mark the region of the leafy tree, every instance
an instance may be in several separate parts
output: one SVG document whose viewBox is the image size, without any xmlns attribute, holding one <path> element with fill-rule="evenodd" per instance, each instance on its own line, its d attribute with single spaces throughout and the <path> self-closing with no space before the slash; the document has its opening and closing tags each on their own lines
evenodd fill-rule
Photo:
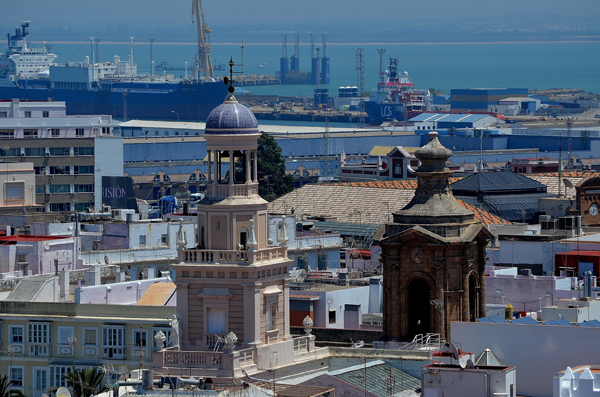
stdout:
<svg viewBox="0 0 600 397">
<path fill-rule="evenodd" d="M 10 381 L 8 375 L 3 375 L 5 376 L 0 377 L 0 397 L 27 397 L 24 393 L 17 389 L 11 389 L 10 385 Z"/>
<path fill-rule="evenodd" d="M 88 367 L 81 370 L 76 370 L 65 373 L 64 378 L 68 387 L 72 392 L 73 397 L 89 397 L 109 390 L 106 386 L 100 387 L 105 373 L 96 367 Z M 48 389 L 48 392 L 55 392 L 59 388 L 55 386 Z"/>
<path fill-rule="evenodd" d="M 277 143 L 275 139 L 267 133 L 261 131 L 261 136 L 258 140 L 257 157 L 257 168 L 259 184 L 259 195 L 268 201 L 272 201 L 294 190 L 294 180 L 292 175 L 286 173 L 286 169 L 285 162 L 281 154 L 281 148 Z"/>
<path fill-rule="evenodd" d="M 267 133 L 261 131 L 261 136 L 258 140 L 257 145 L 257 172 L 259 184 L 259 195 L 267 201 L 272 201 L 290 192 L 294 189 L 294 177 L 286 173 L 285 162 L 281 155 L 281 149 L 274 138 Z M 235 164 L 235 179 L 236 183 L 245 180 L 246 171 L 243 156 L 238 152 Z M 229 170 L 226 174 L 225 179 L 229 181 Z"/>
</svg>

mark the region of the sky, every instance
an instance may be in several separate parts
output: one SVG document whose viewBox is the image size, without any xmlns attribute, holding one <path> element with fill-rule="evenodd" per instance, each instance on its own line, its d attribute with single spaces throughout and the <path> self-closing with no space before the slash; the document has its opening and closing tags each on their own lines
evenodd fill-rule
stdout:
<svg viewBox="0 0 600 397">
<path fill-rule="evenodd" d="M 289 26 L 289 30 L 295 30 L 294 24 L 305 26 L 313 24 L 317 27 L 347 23 L 378 24 L 418 20 L 442 23 L 457 20 L 481 19 L 516 16 L 535 19 L 540 14 L 586 20 L 600 17 L 600 0 L 506 0 L 498 1 L 476 0 L 325 0 L 203 0 L 203 9 L 209 26 L 245 25 L 263 27 L 266 31 L 272 26 Z M 0 16 L 0 27 L 16 27 L 22 20 L 28 20 L 37 28 L 69 27 L 76 30 L 88 28 L 103 28 L 107 25 L 127 24 L 131 28 L 170 28 L 180 26 L 188 27 L 191 23 L 191 0 L 95 0 L 2 0 Z"/>
</svg>

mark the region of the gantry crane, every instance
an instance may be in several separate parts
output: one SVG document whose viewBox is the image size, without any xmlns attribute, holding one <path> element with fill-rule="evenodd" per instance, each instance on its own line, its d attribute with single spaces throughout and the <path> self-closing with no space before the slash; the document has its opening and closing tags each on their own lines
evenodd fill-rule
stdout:
<svg viewBox="0 0 600 397">
<path fill-rule="evenodd" d="M 206 79 L 214 77 L 213 68 L 210 55 L 211 49 L 209 37 L 208 35 L 212 32 L 206 23 L 202 8 L 201 0 L 192 0 L 192 17 L 196 17 L 197 30 L 198 34 L 198 41 L 197 52 L 194 64 L 194 78 L 200 80 L 202 76 Z"/>
</svg>

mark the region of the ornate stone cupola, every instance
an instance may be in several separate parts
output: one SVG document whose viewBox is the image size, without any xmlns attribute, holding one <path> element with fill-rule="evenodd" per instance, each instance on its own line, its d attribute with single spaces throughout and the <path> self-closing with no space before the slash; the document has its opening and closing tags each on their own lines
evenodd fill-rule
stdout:
<svg viewBox="0 0 600 397">
<path fill-rule="evenodd" d="M 403 209 L 393 214 L 393 222 L 382 227 L 376 237 L 382 247 L 384 294 L 383 313 L 385 337 L 394 340 L 412 339 L 416 334 L 439 333 L 443 337 L 449 337 L 450 321 L 472 321 L 485 316 L 485 248 L 491 235 L 480 222 L 475 221 L 474 214 L 466 209 L 454 198 L 448 181 L 452 173 L 445 164 L 452 152 L 441 145 L 436 132 L 429 132 L 429 142 L 414 154 L 422 162 L 417 172 L 418 184 L 414 197 Z"/>
<path fill-rule="evenodd" d="M 289 298 L 288 269 L 292 262 L 288 259 L 285 245 L 269 244 L 267 240 L 267 202 L 258 195 L 257 166 L 257 142 L 260 135 L 256 119 L 250 110 L 236 101 L 231 85 L 225 102 L 214 109 L 207 119 L 205 136 L 209 160 L 206 196 L 198 205 L 198 249 L 179 251 L 179 263 L 172 266 L 176 274 L 178 316 L 181 320 L 181 337 L 183 350 L 202 352 L 218 350 L 223 340 L 236 341 L 241 349 L 249 349 L 243 357 L 255 357 L 261 345 L 273 350 L 276 343 L 292 342 L 289 327 Z M 235 172 L 236 160 L 241 158 L 242 172 Z M 206 353 L 193 353 L 200 357 Z M 230 352 L 231 342 L 226 343 Z M 229 169 L 229 177 L 223 172 Z"/>
</svg>

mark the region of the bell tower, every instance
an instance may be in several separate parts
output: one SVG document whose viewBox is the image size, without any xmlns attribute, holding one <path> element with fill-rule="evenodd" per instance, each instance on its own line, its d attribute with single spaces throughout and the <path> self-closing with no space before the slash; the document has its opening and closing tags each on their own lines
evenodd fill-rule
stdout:
<svg viewBox="0 0 600 397">
<path fill-rule="evenodd" d="M 383 272 L 383 329 L 385 337 L 392 340 L 412 339 L 417 334 L 438 333 L 448 339 L 451 321 L 472 321 L 485 316 L 485 247 L 492 236 L 481 223 L 474 220 L 474 214 L 461 206 L 453 196 L 449 181 L 452 172 L 446 166 L 446 160 L 453 154 L 450 150 L 442 146 L 438 139 L 437 132 L 429 132 L 429 142 L 415 153 L 421 164 L 417 172 L 418 184 L 414 197 L 403 209 L 393 214 L 393 223 L 384 225 L 376 237 L 382 248 Z"/>
<path fill-rule="evenodd" d="M 179 251 L 179 263 L 172 266 L 176 273 L 178 315 L 181 320 L 181 337 L 182 347 L 189 350 L 210 350 L 226 335 L 235 334 L 242 349 L 270 345 L 291 339 L 289 328 L 289 300 L 288 269 L 292 262 L 288 259 L 285 244 L 267 242 L 267 202 L 258 195 L 257 164 L 257 141 L 260 136 L 256 118 L 248 108 L 237 102 L 231 85 L 226 100 L 208 115 L 204 137 L 207 143 L 208 169 L 206 196 L 198 205 L 198 249 Z"/>
</svg>

